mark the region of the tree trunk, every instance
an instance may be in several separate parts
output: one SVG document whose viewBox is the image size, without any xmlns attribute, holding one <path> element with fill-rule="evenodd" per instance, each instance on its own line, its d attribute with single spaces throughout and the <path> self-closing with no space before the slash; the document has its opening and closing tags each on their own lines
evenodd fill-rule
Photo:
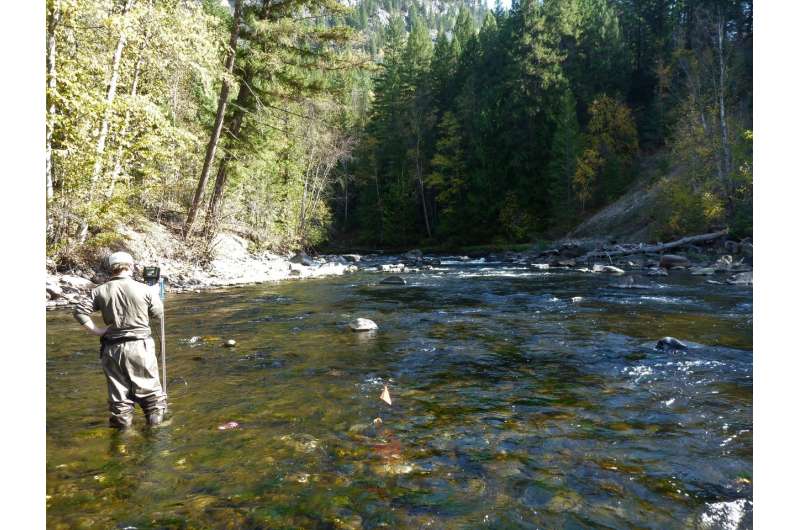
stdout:
<svg viewBox="0 0 800 530">
<path fill-rule="evenodd" d="M 344 200 L 345 198 L 344 205 L 344 221 L 343 225 L 344 227 L 344 231 L 348 230 L 347 229 L 348 221 L 348 183 L 347 166 L 345 162 L 344 167 Z"/>
<path fill-rule="evenodd" d="M 61 15 L 61 5 L 60 0 L 54 0 L 53 11 L 48 24 L 47 51 L 47 70 L 48 80 L 47 84 L 48 92 L 48 117 L 46 127 L 46 197 L 49 202 L 53 197 L 53 176 L 52 153 L 52 139 L 56 116 L 56 108 L 55 101 L 57 88 L 56 81 L 56 41 L 55 32 L 60 21 Z M 48 214 L 48 227 L 50 224 Z"/>
<path fill-rule="evenodd" d="M 218 101 L 218 106 L 214 124 L 207 148 L 201 173 L 192 203 L 190 207 L 184 227 L 184 238 L 189 238 L 209 175 L 222 129 L 230 88 L 229 80 L 224 77 Z M 242 0 L 236 0 L 234 9 L 233 22 L 228 54 L 225 64 L 225 70 L 228 75 L 232 75 L 237 46 L 240 25 Z"/>
<path fill-rule="evenodd" d="M 122 168 L 123 146 L 123 141 L 130 123 L 130 109 L 126 109 L 123 124 L 118 134 L 119 140 L 117 150 L 115 157 L 114 167 L 111 176 L 109 189 L 107 193 L 108 198 L 113 197 L 114 190 L 116 181 L 121 173 Z M 137 95 L 142 56 L 142 50 L 145 45 L 143 43 L 136 61 L 130 94 L 132 100 Z"/>
<path fill-rule="evenodd" d="M 417 177 L 420 188 L 420 195 L 422 203 L 424 219 L 428 238 L 432 237 L 425 196 L 425 190 L 420 165 L 420 135 L 418 130 L 416 141 L 416 169 Z"/>
<path fill-rule="evenodd" d="M 202 235 L 210 241 L 219 221 L 219 213 L 222 202 L 224 190 L 227 180 L 227 165 L 232 158 L 229 151 L 220 162 L 215 182 L 214 191 L 206 211 L 206 217 Z M 254 74 L 251 69 L 246 68 L 235 104 L 236 108 L 230 121 L 230 125 L 226 128 L 227 134 L 233 141 L 237 140 L 247 106 L 251 99 L 250 85 L 253 80 Z M 268 17 L 271 0 L 264 0 L 259 18 L 264 21 Z M 236 9 L 240 9 L 241 0 L 237 0 Z M 235 18 L 239 15 L 234 14 Z"/>
<path fill-rule="evenodd" d="M 227 178 L 227 164 L 232 160 L 232 156 L 229 150 L 220 161 L 215 181 L 215 185 L 213 193 L 206 210 L 206 217 L 203 232 L 204 237 L 208 238 L 212 236 L 215 230 L 218 220 L 220 207 Z M 228 136 L 234 140 L 238 137 L 244 116 L 246 107 L 250 99 L 248 85 L 252 79 L 252 75 L 248 69 L 241 85 L 235 104 L 235 110 L 230 121 L 230 125 L 226 128 Z"/>
<path fill-rule="evenodd" d="M 724 20 L 721 14 L 719 14 L 717 24 L 717 48 L 719 64 L 719 95 L 718 99 L 719 103 L 720 131 L 722 152 L 721 159 L 722 159 L 721 168 L 723 173 L 724 183 L 729 198 L 732 193 L 731 172 L 731 157 L 728 133 L 727 119 L 725 105 L 725 94 L 726 70 L 724 52 L 724 42 L 725 38 L 724 29 Z"/>
<path fill-rule="evenodd" d="M 699 242 L 705 242 L 713 240 L 728 234 L 729 230 L 727 228 L 717 232 L 685 237 L 681 239 L 667 243 L 654 245 L 645 245 L 641 244 L 638 247 L 626 249 L 610 251 L 592 251 L 577 259 L 576 261 L 587 261 L 591 258 L 621 255 L 627 255 L 639 253 L 655 253 Z"/>
<path fill-rule="evenodd" d="M 111 73 L 107 88 L 105 106 L 95 153 L 95 160 L 94 167 L 90 183 L 89 200 L 93 197 L 94 191 L 102 171 L 106 140 L 108 135 L 119 76 L 119 69 L 123 50 L 126 42 L 127 36 L 126 18 L 128 13 L 134 4 L 134 0 L 126 0 L 121 13 L 122 22 L 122 26 L 116 48 L 112 60 Z"/>
</svg>

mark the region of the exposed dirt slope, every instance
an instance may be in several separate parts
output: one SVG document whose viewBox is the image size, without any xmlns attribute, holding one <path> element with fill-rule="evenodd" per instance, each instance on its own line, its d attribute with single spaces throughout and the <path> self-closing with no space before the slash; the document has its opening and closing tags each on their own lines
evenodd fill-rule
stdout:
<svg viewBox="0 0 800 530">
<path fill-rule="evenodd" d="M 638 177 L 627 193 L 586 220 L 573 230 L 567 237 L 578 239 L 614 240 L 618 242 L 646 242 L 654 240 L 656 224 L 656 214 L 660 206 L 658 198 L 658 182 L 665 173 L 663 167 L 664 154 L 660 153 L 643 159 L 641 163 Z M 670 172 L 673 174 L 678 170 L 674 169 Z"/>
</svg>

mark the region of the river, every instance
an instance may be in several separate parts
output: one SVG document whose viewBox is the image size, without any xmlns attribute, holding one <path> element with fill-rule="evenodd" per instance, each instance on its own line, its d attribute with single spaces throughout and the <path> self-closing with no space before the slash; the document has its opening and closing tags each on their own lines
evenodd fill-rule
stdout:
<svg viewBox="0 0 800 530">
<path fill-rule="evenodd" d="M 81 330 L 66 310 L 47 313 L 47 528 L 686 528 L 747 528 L 752 527 L 752 289 L 711 283 L 687 273 L 635 280 L 641 288 L 623 287 L 620 277 L 567 271 L 534 271 L 514 264 L 445 258 L 435 269 L 405 275 L 407 286 L 379 285 L 386 273 L 365 271 L 336 278 L 267 284 L 199 293 L 167 295 L 167 363 L 171 417 L 165 426 L 148 430 L 138 407 L 135 428 L 122 434 L 108 428 L 105 389 L 96 340 Z M 689 344 L 685 352 L 656 351 L 656 340 L 669 334 Z M 378 332 L 353 333 L 345 325 L 356 316 L 375 320 Z M 385 384 L 394 400 L 391 406 L 378 399 Z M 240 427 L 223 431 L 217 427 L 234 420 Z M 231 337 L 238 342 L 233 349 L 221 345 Z"/>
</svg>

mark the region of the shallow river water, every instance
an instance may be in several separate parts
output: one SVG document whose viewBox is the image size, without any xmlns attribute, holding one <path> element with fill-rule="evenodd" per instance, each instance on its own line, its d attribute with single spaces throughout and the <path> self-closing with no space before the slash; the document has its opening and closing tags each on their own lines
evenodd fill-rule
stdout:
<svg viewBox="0 0 800 530">
<path fill-rule="evenodd" d="M 258 285 L 204 293 L 167 295 L 168 387 L 171 417 L 165 426 L 148 430 L 138 407 L 135 428 L 123 434 L 108 428 L 105 389 L 96 340 L 81 330 L 67 310 L 47 313 L 47 528 L 750 528 L 752 524 L 752 292 L 749 288 L 707 284 L 704 278 L 683 274 L 635 280 L 649 288 L 623 288 L 618 277 L 563 271 L 534 271 L 510 264 L 446 260 L 435 270 L 406 274 L 407 286 L 379 285 L 386 273 L 362 272 L 338 278 Z M 654 343 L 666 334 L 686 341 L 688 351 L 658 352 Z M 354 334 L 345 324 L 357 316 L 375 320 L 379 331 Z M 392 406 L 378 399 L 385 384 L 390 388 Z M 236 421 L 240 427 L 221 431 L 219 425 Z M 221 345 L 231 337 L 238 342 L 233 349 Z"/>
</svg>

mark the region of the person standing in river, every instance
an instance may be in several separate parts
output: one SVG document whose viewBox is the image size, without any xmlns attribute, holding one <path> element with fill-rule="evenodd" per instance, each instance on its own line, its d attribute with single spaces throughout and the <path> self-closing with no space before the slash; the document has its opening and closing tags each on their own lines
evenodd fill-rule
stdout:
<svg viewBox="0 0 800 530">
<path fill-rule="evenodd" d="M 90 298 L 84 298 L 74 310 L 74 316 L 79 323 L 92 333 L 101 338 L 101 362 L 107 380 L 110 423 L 113 427 L 126 428 L 132 425 L 135 402 L 142 407 L 149 425 L 156 425 L 162 422 L 166 408 L 166 396 L 161 385 L 155 345 L 151 335 L 150 318 L 163 319 L 163 305 L 158 295 L 148 286 L 134 280 L 132 276 L 134 261 L 131 255 L 125 252 L 117 252 L 110 255 L 107 261 L 112 275 L 111 279 L 93 290 Z M 90 316 L 96 311 L 100 311 L 106 327 L 97 327 Z"/>
</svg>

